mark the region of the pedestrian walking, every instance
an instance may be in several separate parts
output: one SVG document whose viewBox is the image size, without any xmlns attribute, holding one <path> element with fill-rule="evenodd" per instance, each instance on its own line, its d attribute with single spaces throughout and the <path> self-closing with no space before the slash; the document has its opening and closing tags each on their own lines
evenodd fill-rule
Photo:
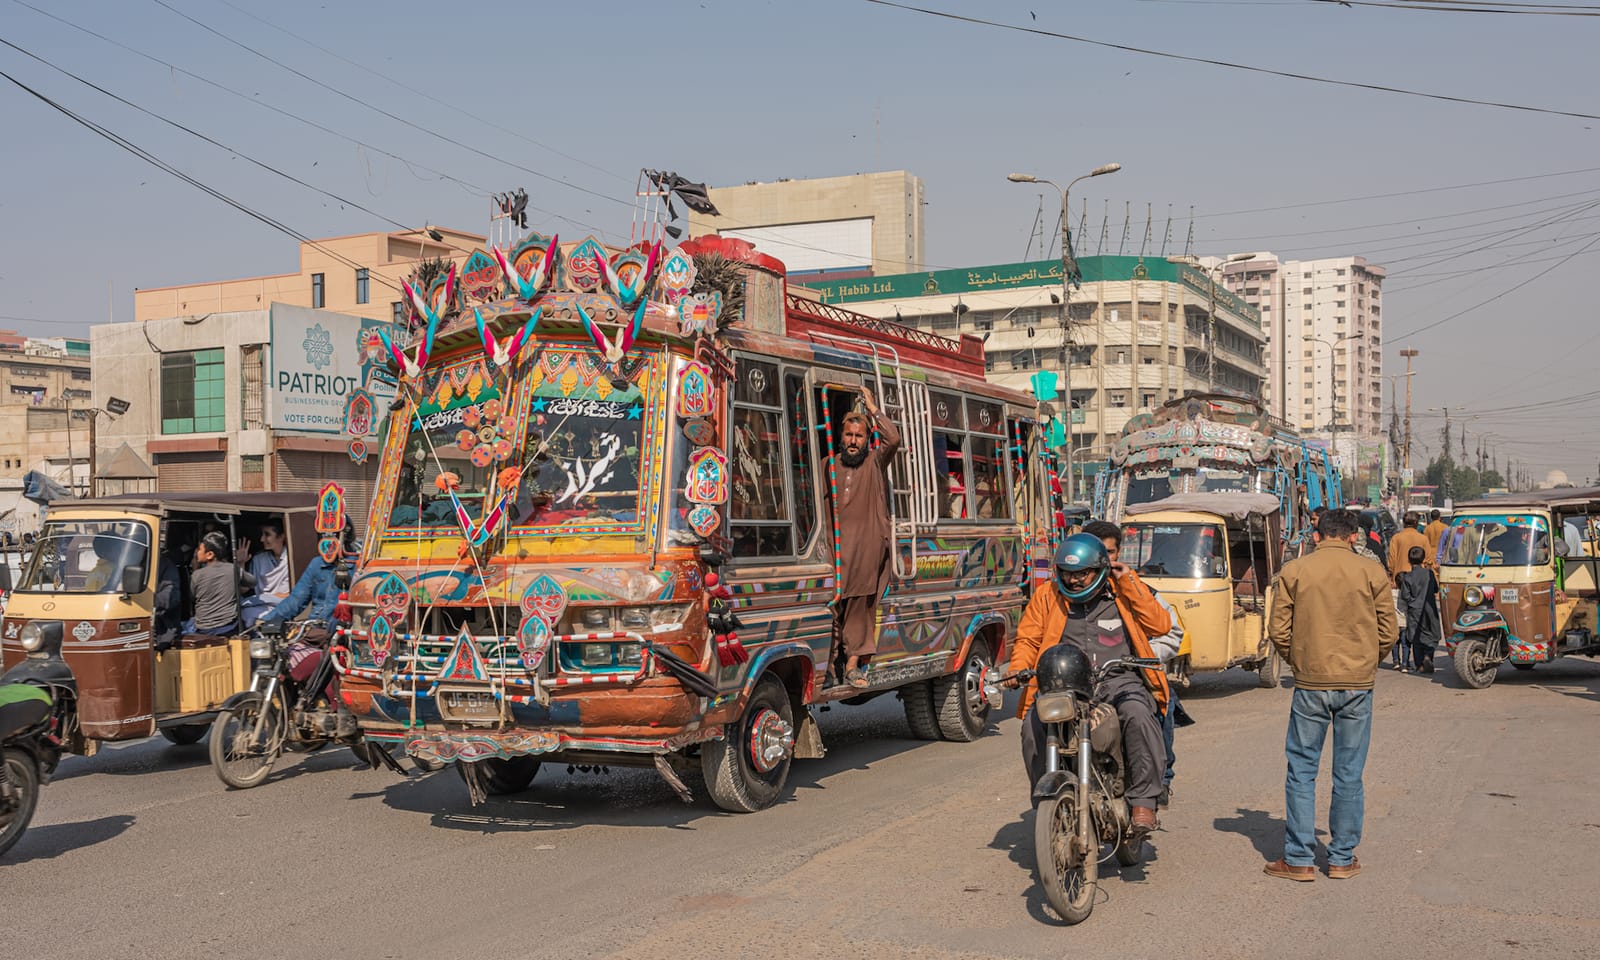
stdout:
<svg viewBox="0 0 1600 960">
<path fill-rule="evenodd" d="M 1374 685 L 1378 664 L 1397 641 L 1397 624 L 1390 579 L 1380 567 L 1354 555 L 1352 547 L 1359 534 L 1359 520 L 1349 510 L 1329 510 L 1321 519 L 1312 553 L 1286 563 L 1279 575 L 1269 626 L 1270 641 L 1294 671 L 1295 687 L 1286 737 L 1286 824 L 1283 856 L 1264 867 L 1268 876 L 1297 881 L 1315 880 L 1315 790 L 1317 771 L 1330 728 L 1332 732 L 1332 795 L 1329 813 L 1328 876 L 1334 879 L 1352 878 L 1362 869 L 1354 854 L 1361 837 L 1364 815 L 1363 772 L 1370 742 Z"/>
<path fill-rule="evenodd" d="M 1442 634 L 1438 599 L 1439 587 L 1433 571 L 1422 565 L 1421 547 L 1413 547 L 1410 552 L 1413 568 L 1401 576 L 1399 582 L 1399 604 L 1406 620 L 1397 648 L 1397 664 L 1404 673 L 1408 666 L 1420 673 L 1432 673 L 1434 669 L 1434 652 Z"/>
</svg>

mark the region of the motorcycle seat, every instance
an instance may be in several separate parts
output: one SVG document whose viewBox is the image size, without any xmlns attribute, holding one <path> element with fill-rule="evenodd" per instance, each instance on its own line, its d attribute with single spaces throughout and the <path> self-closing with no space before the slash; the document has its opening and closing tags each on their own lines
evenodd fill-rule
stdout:
<svg viewBox="0 0 1600 960">
<path fill-rule="evenodd" d="M 48 694 L 31 685 L 23 684 L 8 684 L 0 687 L 0 741 L 7 740 L 39 724 L 49 715 L 51 703 Z"/>
</svg>

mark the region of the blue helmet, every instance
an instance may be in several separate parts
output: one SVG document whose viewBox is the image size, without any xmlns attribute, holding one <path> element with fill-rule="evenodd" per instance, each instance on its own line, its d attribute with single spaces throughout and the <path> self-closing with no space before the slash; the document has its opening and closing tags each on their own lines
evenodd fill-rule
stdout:
<svg viewBox="0 0 1600 960">
<path fill-rule="evenodd" d="M 1102 541 L 1091 534 L 1079 533 L 1066 538 L 1057 549 L 1054 560 L 1056 589 L 1069 601 L 1082 602 L 1096 596 L 1105 584 L 1110 570 L 1110 557 Z M 1075 591 L 1067 587 L 1067 575 L 1085 570 L 1096 570 L 1096 575 L 1084 589 Z"/>
</svg>

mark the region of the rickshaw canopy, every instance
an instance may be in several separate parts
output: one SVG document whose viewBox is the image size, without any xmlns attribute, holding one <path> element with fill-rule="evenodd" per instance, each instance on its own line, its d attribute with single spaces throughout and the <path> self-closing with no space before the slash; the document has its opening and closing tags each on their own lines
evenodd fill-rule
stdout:
<svg viewBox="0 0 1600 960">
<path fill-rule="evenodd" d="M 1232 520 L 1241 521 L 1256 515 L 1264 516 L 1276 513 L 1280 508 L 1278 497 L 1265 493 L 1227 491 L 1179 493 L 1157 501 L 1129 505 L 1125 511 L 1129 516 L 1170 511 L 1208 513 Z"/>
</svg>

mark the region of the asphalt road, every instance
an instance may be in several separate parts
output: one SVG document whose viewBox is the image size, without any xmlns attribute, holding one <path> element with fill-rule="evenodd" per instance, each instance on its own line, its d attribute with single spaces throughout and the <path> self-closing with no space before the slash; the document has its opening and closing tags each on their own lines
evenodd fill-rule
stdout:
<svg viewBox="0 0 1600 960">
<path fill-rule="evenodd" d="M 724 815 L 704 800 L 685 806 L 650 770 L 574 773 L 546 767 L 526 794 L 473 809 L 453 772 L 410 778 L 353 768 L 346 750 L 286 764 L 254 791 L 226 791 L 208 767 L 204 748 L 145 742 L 70 761 L 44 795 L 34 827 L 0 865 L 0 916 L 7 920 L 7 956 L 156 960 L 228 957 L 458 958 L 1029 957 L 1593 957 L 1600 953 L 1600 770 L 1600 663 L 1572 659 L 1525 674 L 1506 668 L 1488 691 L 1460 690 L 1451 678 L 1381 674 L 1359 878 L 1297 885 L 1264 877 L 1260 866 L 1279 852 L 1282 827 L 1282 740 L 1290 690 L 1258 691 L 1250 674 L 1203 677 L 1184 699 L 1199 725 L 1180 731 L 1177 795 L 1140 868 L 1107 871 L 1093 917 L 1074 929 L 1055 924 L 1033 878 L 1032 819 L 1017 751 L 1017 721 L 1007 718 L 973 745 L 911 741 L 895 699 L 823 714 L 827 759 L 796 763 L 787 800 L 757 815 Z"/>
</svg>

